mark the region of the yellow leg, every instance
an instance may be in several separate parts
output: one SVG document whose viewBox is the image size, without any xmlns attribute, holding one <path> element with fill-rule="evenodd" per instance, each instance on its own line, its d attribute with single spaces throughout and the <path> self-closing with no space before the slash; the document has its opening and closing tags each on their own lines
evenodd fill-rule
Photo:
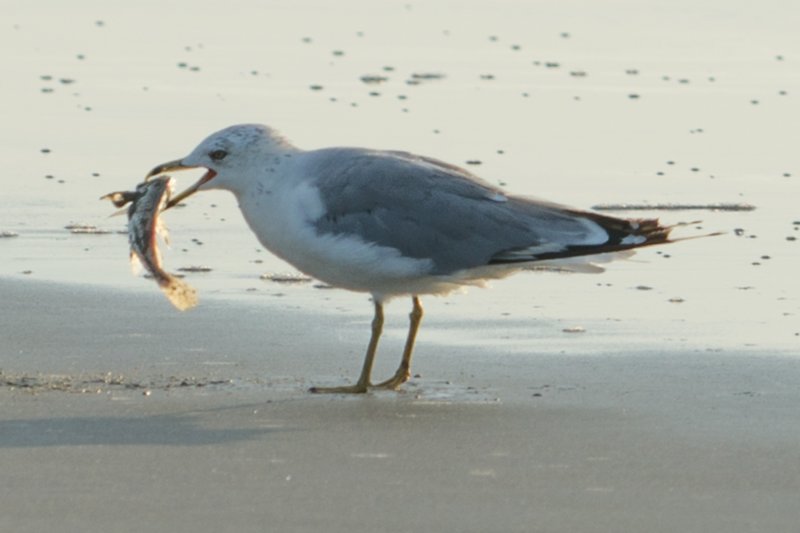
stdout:
<svg viewBox="0 0 800 533">
<path fill-rule="evenodd" d="M 374 386 L 393 390 L 396 389 L 410 378 L 410 369 L 413 350 L 416 337 L 423 315 L 423 309 L 417 296 L 412 296 L 413 307 L 409 316 L 410 320 L 410 325 L 401 363 L 393 377 Z"/>
<path fill-rule="evenodd" d="M 383 307 L 381 302 L 374 300 L 375 313 L 372 323 L 372 331 L 371 336 L 364 361 L 361 374 L 357 383 L 351 386 L 327 387 L 312 387 L 310 391 L 316 393 L 366 393 L 371 384 L 370 379 L 375 356 L 384 321 Z"/>
</svg>

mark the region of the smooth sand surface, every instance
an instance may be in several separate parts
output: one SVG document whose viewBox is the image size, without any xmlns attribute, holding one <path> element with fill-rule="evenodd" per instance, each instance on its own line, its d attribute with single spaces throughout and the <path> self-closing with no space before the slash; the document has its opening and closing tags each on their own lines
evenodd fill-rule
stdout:
<svg viewBox="0 0 800 533">
<path fill-rule="evenodd" d="M 266 298 L 257 305 L 211 299 L 191 313 L 177 314 L 156 294 L 149 296 L 76 286 L 0 280 L 0 352 L 0 531 L 193 531 L 442 531 L 687 532 L 794 531 L 800 521 L 800 409 L 800 369 L 796 359 L 762 351 L 720 352 L 649 348 L 637 354 L 543 355 L 511 353 L 504 345 L 467 348 L 426 343 L 424 328 L 414 371 L 422 373 L 398 393 L 383 392 L 356 397 L 308 394 L 309 384 L 335 382 L 356 374 L 367 333 L 369 306 L 360 317 L 292 310 Z M 402 340 L 391 336 L 383 346 L 381 372 L 392 368 Z M 431 316 L 426 329 L 447 329 L 446 322 Z M 487 328 L 478 317 L 466 326 Z"/>
</svg>

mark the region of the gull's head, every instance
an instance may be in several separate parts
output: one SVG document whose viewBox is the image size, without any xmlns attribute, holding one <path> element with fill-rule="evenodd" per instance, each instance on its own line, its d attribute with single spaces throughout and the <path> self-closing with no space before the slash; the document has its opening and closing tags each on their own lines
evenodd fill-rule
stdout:
<svg viewBox="0 0 800 533">
<path fill-rule="evenodd" d="M 206 172 L 196 183 L 170 200 L 167 207 L 171 207 L 199 190 L 214 189 L 227 189 L 235 192 L 243 188 L 251 173 L 260 169 L 269 158 L 282 156 L 296 149 L 278 133 L 268 126 L 256 124 L 243 124 L 229 127 L 212 134 L 204 140 L 186 157 L 156 166 L 147 175 L 145 179 L 167 172 L 195 168 L 206 168 Z"/>
</svg>

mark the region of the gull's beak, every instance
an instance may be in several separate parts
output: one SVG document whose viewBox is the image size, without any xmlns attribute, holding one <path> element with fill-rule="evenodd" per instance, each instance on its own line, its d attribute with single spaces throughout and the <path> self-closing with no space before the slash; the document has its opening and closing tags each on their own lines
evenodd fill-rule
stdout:
<svg viewBox="0 0 800 533">
<path fill-rule="evenodd" d="M 163 210 L 173 207 L 196 192 L 201 186 L 215 177 L 217 172 L 208 168 L 207 171 L 196 183 L 177 195 L 170 199 Z M 176 160 L 159 165 L 154 168 L 146 175 L 145 180 L 146 181 L 153 177 L 166 172 L 190 169 L 198 167 L 183 164 L 182 160 Z"/>
</svg>

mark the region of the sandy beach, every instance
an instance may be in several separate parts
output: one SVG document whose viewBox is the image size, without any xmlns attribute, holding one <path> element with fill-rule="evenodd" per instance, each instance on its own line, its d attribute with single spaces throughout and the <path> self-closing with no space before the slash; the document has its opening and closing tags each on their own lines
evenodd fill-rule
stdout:
<svg viewBox="0 0 800 533">
<path fill-rule="evenodd" d="M 353 373 L 360 359 L 368 312 L 349 320 L 331 313 L 293 312 L 272 303 L 256 307 L 213 300 L 190 315 L 179 315 L 153 298 L 71 286 L 1 282 L 4 349 L 0 357 L 0 469 L 3 473 L 1 530 L 22 532 L 47 530 L 164 531 L 665 531 L 792 531 L 800 518 L 796 503 L 800 485 L 797 359 L 759 350 L 709 352 L 651 348 L 636 354 L 599 353 L 575 356 L 502 353 L 502 349 L 420 345 L 416 368 L 419 374 L 401 393 L 376 393 L 354 398 L 309 394 L 308 385 L 338 381 Z M 383 361 L 389 369 L 402 344 L 399 335 L 385 343 Z M 447 322 L 431 316 L 429 330 L 447 329 Z M 489 330 L 492 325 L 477 317 L 466 326 Z"/>
<path fill-rule="evenodd" d="M 800 167 L 796 118 L 800 114 L 796 2 L 776 0 L 740 5 L 721 0 L 528 2 L 508 0 L 226 2 L 180 1 L 156 6 L 78 1 L 51 5 L 14 1 L 3 7 L 0 49 L 7 70 L 0 103 L 4 171 L 0 181 L 0 531 L 238 532 L 790 532 L 800 523 L 800 296 L 798 292 Z M 197 288 L 201 304 L 189 313 L 175 312 L 152 281 L 130 274 L 125 222 L 100 195 L 134 187 L 154 165 L 184 156 L 209 132 L 240 122 L 268 122 L 302 148 L 353 146 L 407 150 L 458 164 L 510 192 L 621 216 L 662 218 L 680 238 L 720 232 L 720 236 L 647 249 L 597 275 L 525 274 L 447 298 L 426 298 L 411 380 L 400 392 L 376 392 L 357 397 L 312 395 L 308 387 L 344 384 L 357 378 L 369 332 L 372 308 L 367 295 L 329 289 L 264 251 L 245 224 L 231 195 L 205 192 L 163 215 L 173 237 L 164 264 Z M 387 378 L 398 365 L 410 303 L 399 299 L 389 304 L 374 376 Z M 181 190 L 197 178 L 190 171 L 176 176 Z"/>
</svg>

